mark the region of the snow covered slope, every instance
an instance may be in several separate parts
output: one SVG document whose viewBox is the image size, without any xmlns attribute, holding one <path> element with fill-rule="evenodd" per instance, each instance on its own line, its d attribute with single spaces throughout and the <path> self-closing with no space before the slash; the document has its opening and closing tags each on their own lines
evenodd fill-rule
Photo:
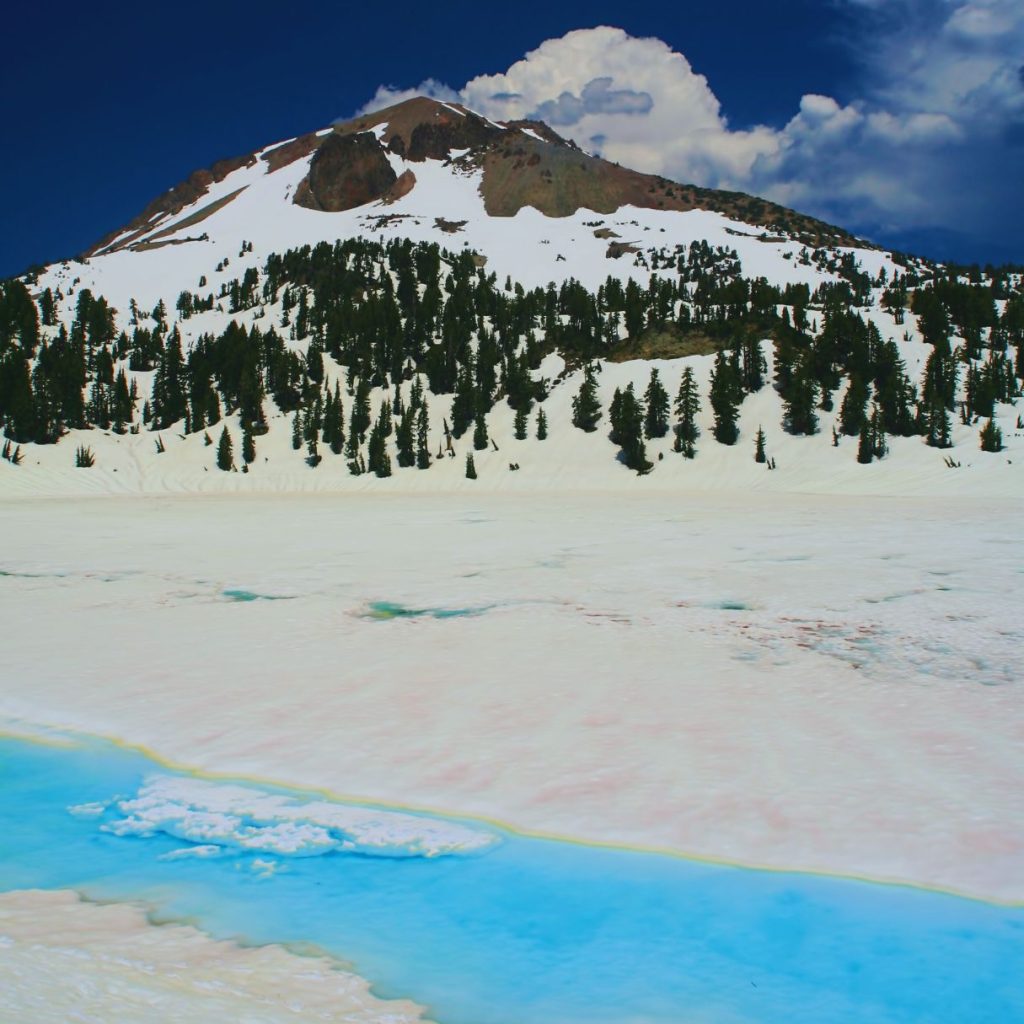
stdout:
<svg viewBox="0 0 1024 1024">
<path fill-rule="evenodd" d="M 176 328 L 186 355 L 200 336 L 220 334 L 231 320 L 250 328 L 287 324 L 287 308 L 280 290 L 235 313 L 227 300 L 232 283 L 254 273 L 258 289 L 266 284 L 267 257 L 323 242 L 359 237 L 385 245 L 397 237 L 473 253 L 484 275 L 527 290 L 576 281 L 595 294 L 610 277 L 642 286 L 674 274 L 674 259 L 696 242 L 733 257 L 746 280 L 761 278 L 778 289 L 806 284 L 811 337 L 825 316 L 812 299 L 818 287 L 843 281 L 842 261 L 874 283 L 858 313 L 897 345 L 912 384 L 919 382 L 932 346 L 923 344 L 916 316 L 883 308 L 883 284 L 910 273 L 925 281 L 934 269 L 856 241 L 841 231 L 751 198 L 700 190 L 629 172 L 581 153 L 542 125 L 495 125 L 462 108 L 416 99 L 374 116 L 272 146 L 197 174 L 158 200 L 128 227 L 104 240 L 87 258 L 52 265 L 29 282 L 36 301 L 48 290 L 56 299 L 55 324 L 41 329 L 46 340 L 71 327 L 84 289 L 116 309 L 115 330 Z M 112 491 L 393 489 L 726 488 L 884 493 L 1023 493 L 1024 435 L 1012 404 L 997 404 L 993 415 L 1003 434 L 1004 451 L 980 452 L 978 417 L 952 418 L 951 448 L 927 447 L 919 436 L 890 438 L 888 458 L 866 466 L 857 464 L 857 438 L 834 436 L 845 380 L 819 414 L 819 433 L 795 437 L 782 429 L 783 400 L 770 386 L 742 401 L 736 446 L 715 444 L 707 398 L 713 359 L 706 349 L 672 358 L 606 361 L 598 382 L 603 407 L 630 382 L 641 395 L 654 367 L 672 396 L 687 365 L 693 369 L 705 401 L 699 419 L 703 440 L 696 460 L 681 460 L 672 450 L 672 435 L 648 442 L 655 471 L 641 482 L 622 465 L 607 437 L 607 415 L 594 435 L 572 428 L 572 400 L 583 377 L 579 361 L 549 351 L 537 372 L 554 385 L 543 407 L 551 426 L 547 441 L 537 441 L 532 417 L 527 441 L 514 439 L 514 411 L 500 399 L 487 416 L 491 446 L 476 455 L 478 480 L 465 480 L 463 457 L 472 450 L 468 434 L 427 475 L 404 469 L 385 480 L 349 474 L 346 459 L 328 457 L 311 471 L 291 445 L 293 419 L 268 400 L 258 456 L 245 475 L 217 472 L 210 432 L 175 428 L 119 434 L 104 429 L 72 429 L 56 444 L 24 444 L 22 465 L 0 462 L 0 488 L 7 493 L 84 493 Z M 451 419 L 451 395 L 428 390 L 432 452 L 440 447 L 442 423 Z M 126 357 L 117 363 L 137 389 L 136 422 L 153 387 L 153 372 L 132 370 Z M 407 398 L 416 367 L 408 364 L 404 380 L 372 387 L 372 413 L 401 390 Z M 182 293 L 210 294 L 212 308 L 178 319 L 174 306 Z M 752 460 L 757 429 L 765 429 L 774 474 Z M 225 400 L 225 420 L 238 450 L 243 424 Z M 96 458 L 89 473 L 75 468 L 74 452 L 85 444 Z M 345 386 L 347 368 L 326 357 L 327 380 Z M 292 328 L 289 346 L 303 354 L 311 342 Z M 145 312 L 163 302 L 169 321 L 160 326 Z M 774 356 L 769 334 L 764 349 L 770 378 Z M 328 210 L 368 196 L 379 196 L 346 209 Z"/>
</svg>

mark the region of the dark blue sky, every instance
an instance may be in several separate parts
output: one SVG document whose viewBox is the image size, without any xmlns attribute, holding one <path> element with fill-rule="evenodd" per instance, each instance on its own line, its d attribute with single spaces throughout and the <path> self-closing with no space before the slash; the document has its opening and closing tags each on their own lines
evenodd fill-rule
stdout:
<svg viewBox="0 0 1024 1024">
<path fill-rule="evenodd" d="M 278 4 L 257 2 L 185 3 L 11 6 L 5 14 L 6 47 L 0 70 L 5 106 L 5 157 L 0 163 L 0 275 L 75 253 L 138 212 L 145 203 L 198 167 L 325 124 L 365 103 L 380 84 L 411 86 L 430 76 L 458 87 L 476 75 L 503 71 L 546 39 L 602 23 L 621 27 L 633 36 L 656 36 L 686 56 L 698 73 L 706 75 L 733 129 L 762 122 L 779 128 L 794 114 L 804 93 L 826 93 L 844 104 L 856 90 L 861 71 L 846 40 L 851 24 L 848 6 L 828 0 L 777 0 L 773 2 L 579 3 L 480 3 Z"/>
</svg>

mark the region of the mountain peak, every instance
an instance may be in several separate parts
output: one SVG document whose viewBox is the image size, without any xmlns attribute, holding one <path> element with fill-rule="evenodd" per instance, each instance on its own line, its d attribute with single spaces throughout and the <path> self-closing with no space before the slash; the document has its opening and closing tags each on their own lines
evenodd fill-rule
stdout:
<svg viewBox="0 0 1024 1024">
<path fill-rule="evenodd" d="M 702 188 L 635 171 L 586 153 L 542 122 L 526 120 L 498 123 L 462 105 L 420 96 L 236 158 L 221 160 L 157 197 L 130 224 L 104 237 L 85 256 L 177 243 L 183 228 L 194 228 L 253 186 L 257 178 L 290 169 L 289 180 L 302 164 L 306 171 L 294 185 L 276 190 L 285 201 L 320 213 L 338 213 L 375 203 L 392 204 L 415 190 L 427 162 L 446 169 L 449 175 L 475 177 L 487 216 L 512 217 L 528 206 L 549 217 L 562 218 L 582 210 L 611 215 L 624 207 L 679 212 L 703 210 L 812 244 L 861 244 L 849 233 L 753 196 Z"/>
</svg>

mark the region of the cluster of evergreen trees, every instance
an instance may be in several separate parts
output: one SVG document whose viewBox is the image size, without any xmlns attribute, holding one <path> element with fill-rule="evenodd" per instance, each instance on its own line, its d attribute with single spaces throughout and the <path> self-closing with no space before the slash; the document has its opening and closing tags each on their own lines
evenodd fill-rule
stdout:
<svg viewBox="0 0 1024 1024">
<path fill-rule="evenodd" d="M 440 457 L 453 451 L 452 440 L 471 432 L 474 451 L 488 447 L 488 415 L 499 400 L 513 409 L 515 437 L 528 437 L 530 416 L 550 388 L 538 372 L 544 356 L 555 351 L 586 372 L 573 406 L 573 424 L 595 432 L 604 416 L 597 392 L 597 361 L 623 342 L 669 326 L 713 340 L 717 347 L 709 394 L 715 441 L 729 446 L 738 442 L 738 410 L 744 398 L 769 383 L 760 339 L 774 340 L 774 387 L 783 401 L 783 428 L 792 434 L 813 434 L 842 391 L 836 434 L 857 437 L 861 462 L 885 455 L 887 436 L 920 434 L 933 447 L 949 446 L 953 416 L 975 423 L 1018 395 L 1024 372 L 1024 297 L 1019 276 L 992 270 L 984 276 L 933 266 L 926 281 L 919 265 L 889 279 L 861 272 L 850 254 L 821 249 L 801 256 L 839 276 L 814 288 L 744 278 L 735 251 L 701 242 L 649 253 L 652 276 L 647 286 L 611 277 L 593 293 L 576 281 L 529 290 L 486 274 L 473 254 L 399 240 L 382 245 L 354 238 L 271 255 L 261 273 L 252 267 L 219 291 L 180 293 L 173 322 L 163 301 L 146 313 L 132 301 L 126 329 L 116 332 L 114 312 L 103 298 L 79 289 L 70 328 L 56 314 L 66 297 L 47 288 L 34 298 L 22 281 L 0 282 L 0 424 L 9 441 L 51 443 L 72 428 L 206 432 L 230 412 L 241 420 L 243 468 L 254 462 L 257 439 L 267 431 L 266 399 L 293 418 L 293 444 L 315 468 L 326 451 L 344 458 L 352 472 L 390 476 L 393 466 L 428 468 L 433 459 L 426 392 L 452 396 L 450 423 L 433 424 Z M 641 397 L 631 386 L 614 394 L 606 425 L 625 465 L 641 474 L 650 470 L 645 441 L 673 433 L 673 449 L 691 459 L 696 453 L 701 395 L 688 369 L 673 403 L 655 371 Z M 882 305 L 900 320 L 909 307 L 932 349 L 919 388 L 911 381 L 896 341 L 886 341 L 860 311 L 880 289 Z M 179 324 L 216 308 L 233 316 L 218 334 L 203 333 L 185 353 Z M 141 410 L 137 373 L 153 373 Z M 547 437 L 548 419 L 539 409 L 535 436 Z M 373 414 L 372 389 L 385 389 L 386 397 Z M 345 375 L 329 381 L 328 356 Z M 954 329 L 963 342 L 952 348 Z"/>
</svg>

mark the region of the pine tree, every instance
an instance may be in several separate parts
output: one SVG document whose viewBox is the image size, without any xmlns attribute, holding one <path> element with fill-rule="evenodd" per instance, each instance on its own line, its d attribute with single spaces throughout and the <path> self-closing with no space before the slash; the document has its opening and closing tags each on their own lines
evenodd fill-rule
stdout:
<svg viewBox="0 0 1024 1024">
<path fill-rule="evenodd" d="M 851 376 L 849 384 L 840 407 L 839 416 L 840 432 L 847 436 L 858 436 L 867 418 L 866 408 L 869 396 L 868 386 L 860 376 Z"/>
<path fill-rule="evenodd" d="M 302 413 L 301 409 L 297 409 L 294 415 L 292 427 L 292 446 L 294 450 L 299 450 L 302 445 L 304 432 L 302 418 Z"/>
<path fill-rule="evenodd" d="M 476 480 L 477 478 L 477 473 L 472 452 L 468 452 L 466 458 L 465 475 L 467 479 Z"/>
<path fill-rule="evenodd" d="M 681 453 L 687 458 L 692 459 L 696 453 L 695 443 L 700 434 L 700 429 L 695 421 L 701 407 L 699 395 L 691 366 L 685 368 L 675 403 L 675 413 L 678 419 L 675 429 L 674 450 Z"/>
<path fill-rule="evenodd" d="M 859 434 L 857 461 L 862 464 L 867 464 L 876 459 L 884 458 L 888 452 L 883 413 L 877 404 L 872 406 L 872 413 L 870 418 L 865 418 Z"/>
<path fill-rule="evenodd" d="M 784 406 L 783 427 L 788 433 L 796 435 L 812 435 L 818 432 L 818 419 L 815 409 L 818 390 L 809 368 L 805 363 L 801 363 L 796 369 L 787 394 L 784 397 Z"/>
<path fill-rule="evenodd" d="M 386 435 L 384 425 L 380 418 L 371 431 L 369 438 L 367 453 L 367 464 L 368 470 L 380 478 L 390 477 L 392 473 L 391 461 L 387 449 Z"/>
<path fill-rule="evenodd" d="M 489 443 L 488 433 L 485 418 L 482 414 L 478 414 L 475 420 L 473 439 L 473 448 L 478 451 L 486 449 Z"/>
<path fill-rule="evenodd" d="M 767 363 L 763 354 L 760 341 L 755 338 L 743 340 L 741 347 L 742 353 L 742 389 L 750 394 L 761 390 L 764 384 L 764 377 L 767 371 Z"/>
<path fill-rule="evenodd" d="M 600 404 L 597 393 L 596 373 L 592 364 L 588 364 L 584 371 L 584 379 L 579 391 L 573 400 L 572 405 L 573 412 L 572 421 L 576 427 L 586 432 L 592 432 L 597 429 L 597 425 L 602 415 Z"/>
<path fill-rule="evenodd" d="M 548 436 L 548 424 L 546 415 L 543 407 L 538 409 L 536 432 L 536 438 L 539 440 L 545 440 Z"/>
<path fill-rule="evenodd" d="M 622 460 L 626 466 L 642 475 L 648 473 L 654 466 L 647 460 L 644 439 L 644 418 L 642 406 L 635 395 L 633 384 L 631 382 L 624 392 L 619 392 L 619 399 L 616 405 L 616 414 L 613 429 L 615 441 L 622 448 Z"/>
<path fill-rule="evenodd" d="M 249 465 L 255 460 L 256 452 L 254 435 L 250 425 L 246 424 L 243 430 L 242 452 L 242 456 L 244 464 Z"/>
<path fill-rule="evenodd" d="M 429 418 L 426 403 L 420 405 L 417 417 L 416 442 L 416 467 L 421 470 L 429 468 L 431 464 L 431 458 L 429 448 Z"/>
<path fill-rule="evenodd" d="M 355 400 L 353 404 L 350 423 L 350 433 L 356 433 L 360 445 L 364 440 L 372 422 L 370 404 L 370 386 L 368 382 L 361 378 L 356 389 Z"/>
<path fill-rule="evenodd" d="M 457 378 L 455 392 L 452 403 L 451 412 L 452 419 L 451 428 L 452 435 L 456 438 L 460 438 L 470 426 L 475 418 L 476 394 L 473 379 L 472 363 L 470 362 L 461 366 Z"/>
<path fill-rule="evenodd" d="M 952 431 L 952 424 L 950 415 L 946 407 L 939 402 L 935 402 L 924 414 L 926 430 L 926 442 L 929 446 L 944 449 L 952 447 L 951 435 Z"/>
<path fill-rule="evenodd" d="M 669 396 L 661 382 L 657 369 L 652 369 L 648 385 L 645 394 L 646 413 L 644 427 L 645 436 L 650 439 L 663 437 L 668 431 Z"/>
<path fill-rule="evenodd" d="M 315 434 L 307 440 L 307 450 L 306 463 L 312 468 L 316 468 L 322 460 L 319 449 L 317 437 Z"/>
<path fill-rule="evenodd" d="M 719 351 L 711 376 L 710 400 L 714 414 L 714 424 L 713 431 L 715 439 L 720 443 L 731 446 L 735 444 L 739 436 L 737 423 L 738 415 L 737 384 L 733 367 L 726 359 L 723 352 Z"/>
<path fill-rule="evenodd" d="M 1003 442 L 1001 430 L 995 422 L 993 418 L 989 418 L 987 422 L 980 432 L 980 450 L 988 452 L 1000 452 L 1003 448 Z"/>
<path fill-rule="evenodd" d="M 874 453 L 872 439 L 872 433 L 869 420 L 865 417 L 860 427 L 857 455 L 857 462 L 863 464 L 868 464 L 872 462 L 874 457 Z"/>
<path fill-rule="evenodd" d="M 219 470 L 226 471 L 234 470 L 233 445 L 230 435 L 226 426 L 223 428 L 218 447 L 217 458 L 216 463 Z"/>
<path fill-rule="evenodd" d="M 79 446 L 76 451 L 75 460 L 75 464 L 76 468 L 92 468 L 95 464 L 95 456 L 91 448 L 84 446 Z M 18 465 L 17 460 L 14 465 Z"/>
<path fill-rule="evenodd" d="M 870 423 L 871 437 L 873 454 L 876 459 L 883 459 L 888 453 L 888 447 L 883 415 L 878 406 L 874 406 L 872 412 Z"/>
<path fill-rule="evenodd" d="M 415 412 L 411 407 L 404 411 L 398 423 L 396 434 L 397 459 L 399 467 L 410 467 L 416 464 L 414 428 Z"/>
<path fill-rule="evenodd" d="M 528 420 L 528 414 L 525 406 L 517 409 L 514 420 L 514 435 L 516 439 L 523 440 L 527 438 Z"/>
<path fill-rule="evenodd" d="M 755 453 L 754 458 L 756 463 L 766 463 L 767 459 L 765 447 L 766 443 L 766 438 L 763 429 L 759 426 L 755 439 Z"/>
</svg>

